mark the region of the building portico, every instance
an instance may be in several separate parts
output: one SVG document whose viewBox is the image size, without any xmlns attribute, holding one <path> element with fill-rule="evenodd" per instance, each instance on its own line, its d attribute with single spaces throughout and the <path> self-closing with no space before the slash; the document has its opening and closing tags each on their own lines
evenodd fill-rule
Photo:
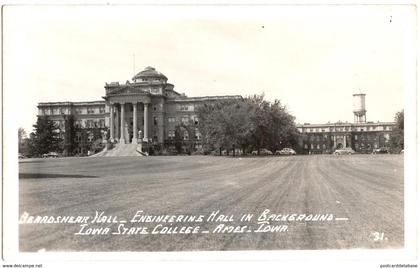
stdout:
<svg viewBox="0 0 420 268">
<path fill-rule="evenodd" d="M 110 101 L 109 105 L 110 117 L 110 142 L 129 143 L 131 140 L 131 143 L 136 144 L 139 142 L 142 137 L 138 137 L 139 125 L 142 126 L 143 141 L 149 141 L 149 126 L 148 128 L 149 120 L 149 108 L 148 110 L 149 103 L 147 102 L 134 101 L 129 102 L 121 101 Z M 142 117 L 138 115 L 140 110 L 143 116 L 143 124 L 139 124 L 138 120 Z M 141 110 L 137 109 L 141 106 Z"/>
</svg>

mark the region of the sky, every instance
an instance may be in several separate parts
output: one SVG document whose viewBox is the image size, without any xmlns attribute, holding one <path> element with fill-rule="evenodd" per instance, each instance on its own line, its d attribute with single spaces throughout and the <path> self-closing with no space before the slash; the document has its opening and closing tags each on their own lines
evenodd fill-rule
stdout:
<svg viewBox="0 0 420 268">
<path fill-rule="evenodd" d="M 104 84 L 115 81 L 125 82 L 148 66 L 153 66 L 168 77 L 168 82 L 175 85 L 175 90 L 189 96 L 265 94 L 267 100 L 279 99 L 296 118 L 297 123 L 321 123 L 341 121 L 353 121 L 352 104 L 352 93 L 366 93 L 367 121 L 392 121 L 396 112 L 404 109 L 404 91 L 410 90 L 408 80 L 408 63 L 416 57 L 412 54 L 414 26 L 414 8 L 407 6 L 245 6 L 6 6 L 3 11 L 3 106 L 18 107 L 13 114 L 4 114 L 29 133 L 36 120 L 37 102 L 64 101 L 88 101 L 101 100 L 105 93 Z"/>
</svg>

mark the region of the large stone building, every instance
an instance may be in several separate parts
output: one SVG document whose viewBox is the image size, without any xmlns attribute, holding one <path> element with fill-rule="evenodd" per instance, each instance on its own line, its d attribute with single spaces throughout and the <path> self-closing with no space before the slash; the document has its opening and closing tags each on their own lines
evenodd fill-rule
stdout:
<svg viewBox="0 0 420 268">
<path fill-rule="evenodd" d="M 86 131 L 85 141 L 82 132 L 76 133 L 76 140 L 82 144 L 91 142 L 96 139 L 94 130 L 100 130 L 104 135 L 105 131 L 108 139 L 114 143 L 137 143 L 146 142 L 150 144 L 161 144 L 175 137 L 175 129 L 176 125 L 198 125 L 198 120 L 196 112 L 197 106 L 205 102 L 231 98 L 241 98 L 241 96 L 223 96 L 189 97 L 174 90 L 174 85 L 167 82 L 167 77 L 152 67 L 147 67 L 132 78 L 132 82 L 121 84 L 117 82 L 106 83 L 104 100 L 89 102 L 58 102 L 38 103 L 38 116 L 47 115 L 59 125 L 62 138 L 65 139 L 66 119 L 72 114 L 75 125 Z M 195 139 L 196 149 L 201 146 L 201 135 L 195 126 L 195 137 L 189 137 L 188 131 L 184 129 L 182 135 L 184 140 Z M 87 153 L 83 145 L 76 149 L 76 153 Z"/>
<path fill-rule="evenodd" d="M 76 133 L 75 139 L 78 145 L 71 153 L 86 153 L 90 144 L 101 136 L 106 136 L 109 141 L 113 143 L 131 144 L 144 143 L 158 145 L 162 145 L 175 138 L 176 127 L 182 125 L 189 125 L 190 131 L 182 130 L 182 139 L 187 141 L 194 140 L 195 148 L 201 148 L 201 135 L 198 130 L 198 120 L 196 110 L 199 105 L 208 102 L 230 98 L 242 98 L 238 95 L 229 96 L 188 97 L 175 91 L 173 85 L 167 82 L 167 77 L 152 67 L 148 67 L 133 77 L 132 81 L 121 84 L 117 82 L 106 83 L 104 100 L 88 102 L 58 102 L 38 103 L 38 116 L 47 115 L 59 125 L 62 137 L 65 141 L 73 138 L 68 136 L 66 132 L 68 125 L 66 119 L 72 116 L 76 127 L 83 130 Z M 352 147 L 356 152 L 368 153 L 377 148 L 388 146 L 390 138 L 390 134 L 395 126 L 395 122 L 366 122 L 365 94 L 354 94 L 354 123 L 342 122 L 319 124 L 298 124 L 297 128 L 301 135 L 296 149 L 302 153 L 316 154 L 321 153 L 330 153 L 339 148 Z M 195 137 L 190 137 L 192 128 Z"/>
<path fill-rule="evenodd" d="M 298 130 L 301 134 L 299 141 L 299 145 L 301 152 L 313 154 L 331 153 L 336 149 L 344 148 L 348 147 L 360 153 L 371 153 L 374 149 L 389 146 L 390 139 L 390 135 L 395 126 L 395 122 L 379 122 L 366 121 L 365 94 L 353 94 L 353 105 L 354 123 L 340 121 L 335 123 L 315 124 L 297 124 Z"/>
</svg>

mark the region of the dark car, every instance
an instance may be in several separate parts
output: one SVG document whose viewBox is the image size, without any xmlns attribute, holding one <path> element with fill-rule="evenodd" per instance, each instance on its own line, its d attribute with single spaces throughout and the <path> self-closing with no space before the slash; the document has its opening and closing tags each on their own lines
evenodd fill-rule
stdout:
<svg viewBox="0 0 420 268">
<path fill-rule="evenodd" d="M 390 150 L 389 149 L 385 147 L 381 147 L 381 148 L 374 149 L 372 153 L 375 154 L 390 154 Z"/>
<path fill-rule="evenodd" d="M 261 148 L 259 153 L 261 154 L 259 155 L 273 155 L 273 154 L 270 150 L 263 148 Z M 257 150 L 253 150 L 255 151 L 252 151 L 252 155 L 258 155 L 258 151 Z"/>
</svg>

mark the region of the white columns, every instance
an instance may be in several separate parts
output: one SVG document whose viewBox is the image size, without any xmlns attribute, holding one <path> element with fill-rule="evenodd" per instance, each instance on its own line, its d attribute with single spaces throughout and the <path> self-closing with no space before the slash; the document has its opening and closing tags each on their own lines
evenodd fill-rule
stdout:
<svg viewBox="0 0 420 268">
<path fill-rule="evenodd" d="M 118 141 L 120 136 L 119 131 L 119 121 L 118 121 L 120 117 L 119 116 L 120 113 L 118 108 L 116 107 L 115 106 L 116 117 L 114 122 L 115 124 L 115 139 L 117 143 Z"/>
<path fill-rule="evenodd" d="M 132 144 L 137 144 L 138 140 L 137 133 L 137 102 L 135 102 L 131 105 L 133 105 L 133 133 Z"/>
<path fill-rule="evenodd" d="M 149 125 L 148 118 L 149 118 L 148 111 L 148 103 L 144 103 L 144 133 L 143 137 L 144 135 L 143 141 L 149 142 L 148 141 L 148 123 Z"/>
<path fill-rule="evenodd" d="M 113 142 L 114 142 L 114 104 L 112 103 L 110 103 L 110 141 Z"/>
<path fill-rule="evenodd" d="M 125 143 L 125 111 L 125 103 L 121 103 L 121 111 L 120 134 L 120 138 L 119 142 L 121 143 Z"/>
</svg>

